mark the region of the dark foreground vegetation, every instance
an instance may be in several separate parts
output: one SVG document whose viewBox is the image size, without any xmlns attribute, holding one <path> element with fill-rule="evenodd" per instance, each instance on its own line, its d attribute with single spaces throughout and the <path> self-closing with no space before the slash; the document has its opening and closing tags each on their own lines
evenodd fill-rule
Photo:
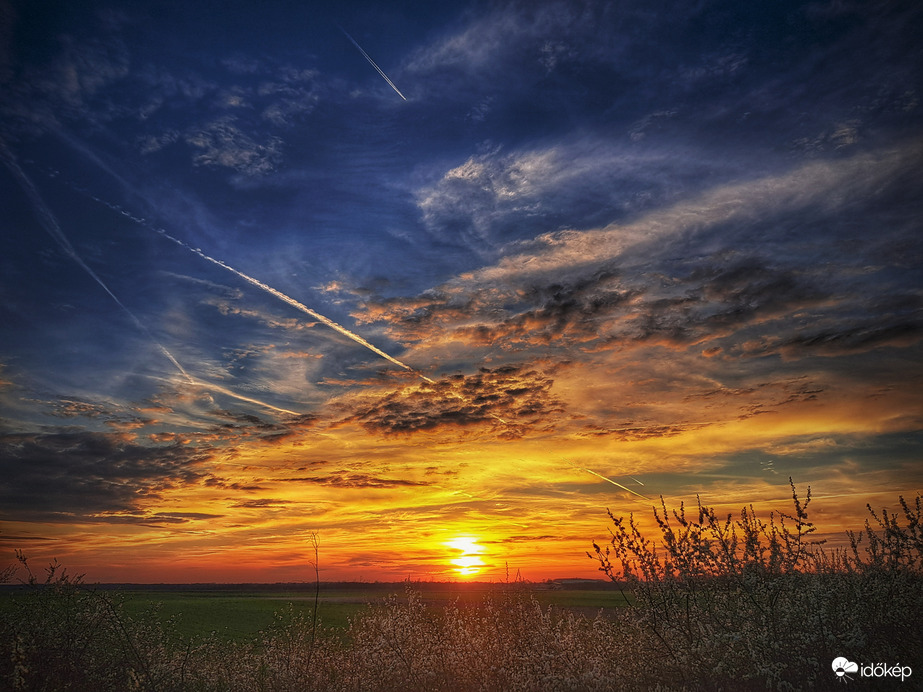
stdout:
<svg viewBox="0 0 923 692">
<path fill-rule="evenodd" d="M 863 530 L 848 533 L 849 548 L 829 551 L 810 539 L 815 529 L 807 514 L 810 495 L 802 503 L 792 487 L 794 512 L 761 520 L 747 507 L 737 517 L 719 518 L 712 508 L 654 510 L 661 531 L 657 541 L 642 536 L 634 520 L 614 517 L 611 542 L 589 554 L 623 591 L 626 605 L 592 616 L 541 603 L 532 590 L 515 583 L 439 605 L 414 586 L 360 610 L 343 628 L 324 627 L 323 607 L 285 608 L 256 636 L 243 641 L 214 636 L 185 636 L 153 612 L 131 611 L 117 592 L 88 587 L 55 564 L 37 579 L 20 553 L 20 571 L 29 587 L 12 597 L 0 613 L 0 689 L 25 690 L 659 690 L 844 689 L 830 662 L 841 656 L 855 662 L 906 666 L 913 673 L 903 683 L 894 677 L 860 678 L 859 672 L 846 672 L 857 689 L 913 689 L 923 677 L 923 532 L 920 497 L 912 504 L 901 499 L 901 515 L 872 511 Z M 12 568 L 1 576 L 8 581 L 17 575 Z"/>
</svg>

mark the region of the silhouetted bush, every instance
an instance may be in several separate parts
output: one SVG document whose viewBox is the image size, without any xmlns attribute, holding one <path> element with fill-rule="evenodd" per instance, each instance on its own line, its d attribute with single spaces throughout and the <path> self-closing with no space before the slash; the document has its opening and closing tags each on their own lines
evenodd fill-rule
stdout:
<svg viewBox="0 0 923 692">
<path fill-rule="evenodd" d="M 810 540 L 816 528 L 807 516 L 811 490 L 802 504 L 792 483 L 793 514 L 771 512 L 768 523 L 758 518 L 752 507 L 742 509 L 739 518 L 719 518 L 714 509 L 699 505 L 691 518 L 683 506 L 669 513 L 663 503 L 653 513 L 661 534 L 659 544 L 642 535 L 632 515 L 627 520 L 610 515 L 614 524 L 609 545 L 587 554 L 599 561 L 601 571 L 631 592 L 629 612 L 619 620 L 621 645 L 639 653 L 619 675 L 641 686 L 686 686 L 692 689 L 795 689 L 825 687 L 835 682 L 830 663 L 838 656 L 854 656 L 870 662 L 915 664 L 919 675 L 923 644 L 920 623 L 923 607 L 921 497 L 913 508 L 900 498 L 904 520 L 868 509 L 878 528 L 866 522 L 865 532 L 851 533 L 849 550 L 824 551 L 821 541 Z"/>
</svg>

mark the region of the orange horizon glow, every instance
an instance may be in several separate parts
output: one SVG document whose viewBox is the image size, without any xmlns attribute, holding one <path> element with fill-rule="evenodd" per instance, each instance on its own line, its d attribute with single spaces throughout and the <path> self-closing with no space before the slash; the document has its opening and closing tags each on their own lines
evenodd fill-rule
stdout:
<svg viewBox="0 0 923 692">
<path fill-rule="evenodd" d="M 492 520 L 464 527 L 470 530 L 439 532 L 452 537 L 435 540 L 427 527 L 405 531 L 405 536 L 389 536 L 389 526 L 376 528 L 374 519 L 362 520 L 357 512 L 343 516 L 344 526 L 318 529 L 320 581 L 378 581 L 382 582 L 475 580 L 501 583 L 516 571 L 526 580 L 536 582 L 558 578 L 604 579 L 596 563 L 585 556 L 593 541 L 602 546 L 607 542 L 609 521 L 603 505 L 608 503 L 618 517 L 633 513 L 640 526 L 655 542 L 659 537 L 650 507 L 607 493 L 594 502 L 583 503 L 582 519 L 570 522 L 568 535 L 515 535 L 516 525 L 502 529 Z M 42 541 L 3 541 L 4 536 L 25 535 L 30 527 L 6 523 L 0 542 L 7 551 L 7 562 L 13 563 L 13 548 L 24 549 L 37 576 L 55 558 L 73 574 L 86 574 L 86 582 L 167 583 L 232 583 L 313 582 L 314 576 L 309 532 L 293 527 L 288 520 L 271 522 L 265 518 L 250 527 L 232 524 L 205 534 L 169 529 L 154 530 L 121 525 L 68 527 Z M 846 544 L 846 529 L 860 530 L 867 515 L 864 505 L 868 500 L 876 510 L 900 511 L 896 494 L 886 488 L 867 493 L 854 490 L 829 494 L 820 493 L 816 482 L 809 514 L 818 526 L 817 538 L 828 538 L 828 547 Z M 717 507 L 719 516 L 730 513 L 736 516 L 750 497 L 758 514 L 765 517 L 771 510 L 792 512 L 787 481 L 768 487 L 741 487 L 721 498 L 710 493 L 702 497 L 702 503 Z M 665 497 L 668 509 L 685 502 L 687 509 L 695 506 L 695 495 Z M 356 534 L 370 532 L 363 554 L 357 552 Z M 350 516 L 361 523 L 359 530 L 350 529 Z M 798 485 L 799 494 L 804 501 L 805 485 Z M 369 550 L 369 545 L 380 545 L 380 551 Z M 203 505 L 197 509 L 213 509 L 214 505 Z"/>
<path fill-rule="evenodd" d="M 734 514 L 751 502 L 758 512 L 791 511 L 788 473 L 792 474 L 803 500 L 809 484 L 816 498 L 809 509 L 820 533 L 843 542 L 845 529 L 860 530 L 866 517 L 865 503 L 897 510 L 898 494 L 912 498 L 919 489 L 899 487 L 892 472 L 847 464 L 834 469 L 791 468 L 792 459 L 838 448 L 846 404 L 820 408 L 807 401 L 769 418 L 733 420 L 713 405 L 707 414 L 726 419 L 722 426 L 692 424 L 672 434 L 635 440 L 583 435 L 581 428 L 560 420 L 557 436 L 537 435 L 498 442 L 480 431 L 425 433 L 427 443 L 407 444 L 405 439 L 366 435 L 347 424 L 320 426 L 278 443 L 241 444 L 228 454 L 214 454 L 205 468 L 222 483 L 198 483 L 163 489 L 134 512 L 99 512 L 91 523 L 61 520 L 44 524 L 41 535 L 30 522 L 5 522 L 0 541 L 11 563 L 14 549 L 24 549 L 35 571 L 54 559 L 93 582 L 293 582 L 314 580 L 310 534 L 319 536 L 319 574 L 323 581 L 483 580 L 501 582 L 512 571 L 531 581 L 559 578 L 603 578 L 596 563 L 585 556 L 593 541 L 602 544 L 608 540 L 607 508 L 619 517 L 634 513 L 639 523 L 657 537 L 651 509 L 662 494 L 669 508 L 695 506 L 696 499 Z M 742 448 L 767 449 L 751 474 L 723 477 L 719 460 Z M 585 396 L 584 379 L 574 367 L 555 383 L 555 395 L 577 407 Z M 865 408 L 865 428 L 893 424 L 893 402 Z M 649 502 L 585 470 L 591 468 L 629 488 L 642 488 Z M 188 445 L 202 444 L 201 435 L 188 434 Z M 324 460 L 313 466 L 304 459 Z"/>
</svg>

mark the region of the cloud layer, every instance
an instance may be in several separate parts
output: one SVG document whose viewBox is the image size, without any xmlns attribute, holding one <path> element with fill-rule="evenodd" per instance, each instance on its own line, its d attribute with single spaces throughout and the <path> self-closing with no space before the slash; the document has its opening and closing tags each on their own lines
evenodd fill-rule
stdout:
<svg viewBox="0 0 923 692">
<path fill-rule="evenodd" d="M 4 210 L 0 246 L 0 548 L 25 547 L 103 580 L 301 580 L 309 535 L 321 535 L 329 578 L 452 578 L 452 541 L 480 538 L 486 578 L 500 578 L 507 563 L 530 578 L 597 574 L 581 559 L 591 538 L 605 536 L 605 510 L 646 512 L 643 501 L 618 485 L 675 500 L 782 505 L 789 475 L 812 488 L 831 532 L 850 527 L 850 513 L 919 492 L 923 310 L 920 177 L 923 154 L 923 54 L 918 39 L 923 10 L 913 5 L 805 2 L 563 2 L 546 0 L 414 8 L 351 2 L 348 18 L 337 7 L 230 4 L 217 15 L 192 2 L 171 7 L 9 3 L 0 12 L 0 194 Z M 336 26 L 343 26 L 400 89 L 401 99 Z"/>
</svg>

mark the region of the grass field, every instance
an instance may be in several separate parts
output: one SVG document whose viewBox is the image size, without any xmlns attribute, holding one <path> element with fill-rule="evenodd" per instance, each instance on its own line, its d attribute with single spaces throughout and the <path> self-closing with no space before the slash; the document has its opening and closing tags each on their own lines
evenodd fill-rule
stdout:
<svg viewBox="0 0 923 692">
<path fill-rule="evenodd" d="M 141 617 L 151 610 L 163 624 L 172 619 L 176 633 L 182 637 L 203 636 L 213 633 L 222 639 L 241 641 L 252 639 L 261 631 L 273 626 L 276 613 L 291 607 L 293 613 L 300 613 L 310 620 L 313 614 L 314 600 L 301 593 L 283 594 L 256 590 L 243 592 L 204 593 L 200 591 L 154 592 L 141 589 L 124 592 L 124 612 L 132 617 Z M 348 619 L 366 607 L 361 601 L 343 602 L 321 598 L 318 609 L 321 624 L 326 628 L 345 629 L 348 625 Z"/>
<path fill-rule="evenodd" d="M 237 641 L 248 641 L 274 624 L 276 614 L 289 608 L 309 620 L 313 617 L 314 599 L 313 584 L 298 590 L 281 590 L 273 585 L 242 585 L 233 587 L 123 587 L 118 589 L 126 614 L 132 617 L 141 617 L 152 611 L 162 623 L 172 620 L 176 633 L 182 637 L 215 635 L 222 639 Z M 391 594 L 402 595 L 405 587 L 401 583 L 377 584 L 321 585 L 318 606 L 318 618 L 323 628 L 344 631 L 348 628 L 349 620 L 372 604 L 379 603 Z M 597 611 L 625 606 L 621 592 L 611 589 L 549 589 L 541 585 L 517 585 L 527 590 L 541 605 L 571 610 L 593 616 Z M 481 602 L 485 596 L 507 585 L 495 584 L 415 583 L 414 588 L 419 590 L 423 601 L 429 606 L 439 608 L 456 601 L 460 604 Z"/>
</svg>

